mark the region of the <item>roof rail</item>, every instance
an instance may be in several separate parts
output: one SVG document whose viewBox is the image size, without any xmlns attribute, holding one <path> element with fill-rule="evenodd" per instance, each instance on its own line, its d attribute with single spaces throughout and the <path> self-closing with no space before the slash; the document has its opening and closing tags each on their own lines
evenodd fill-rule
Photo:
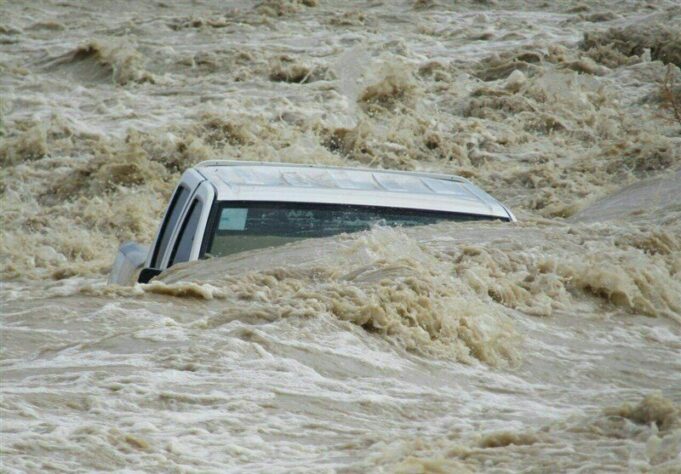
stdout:
<svg viewBox="0 0 681 474">
<path fill-rule="evenodd" d="M 436 173 L 416 171 L 410 171 L 390 170 L 375 168 L 349 167 L 333 166 L 313 164 L 298 163 L 276 162 L 246 161 L 232 160 L 206 160 L 193 166 L 197 167 L 238 166 L 258 166 L 312 168 L 335 170 L 342 170 L 372 172 L 377 172 L 389 174 L 395 174 L 425 177 L 467 183 L 470 181 L 460 176 Z"/>
</svg>

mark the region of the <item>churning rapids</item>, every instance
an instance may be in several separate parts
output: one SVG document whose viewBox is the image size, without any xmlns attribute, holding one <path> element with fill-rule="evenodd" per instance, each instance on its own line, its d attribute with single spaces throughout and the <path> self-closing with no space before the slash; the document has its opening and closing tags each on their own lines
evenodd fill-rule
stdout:
<svg viewBox="0 0 681 474">
<path fill-rule="evenodd" d="M 676 1 L 337 1 L 323 0 L 90 2 L 56 1 L 7 1 L 0 4 L 1 324 L 0 469 L 4 472 L 80 472 L 98 470 L 165 472 L 681 472 L 681 8 Z M 123 239 L 150 242 L 180 171 L 199 161 L 214 158 L 295 162 L 435 171 L 465 175 L 514 209 L 520 223 L 458 223 L 402 230 L 386 228 L 177 266 L 150 284 L 126 288 L 104 283 L 118 245 Z"/>
</svg>

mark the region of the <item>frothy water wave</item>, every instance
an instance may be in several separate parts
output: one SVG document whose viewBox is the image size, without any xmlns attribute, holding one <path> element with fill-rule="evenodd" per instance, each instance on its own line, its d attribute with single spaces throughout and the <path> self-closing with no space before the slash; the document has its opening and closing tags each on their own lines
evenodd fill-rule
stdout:
<svg viewBox="0 0 681 474">
<path fill-rule="evenodd" d="M 596 0 L 574 4 L 415 1 L 385 4 L 271 0 L 259 3 L 127 4 L 16 3 L 0 5 L 0 160 L 2 167 L 0 400 L 2 468 L 9 472 L 120 470 L 212 472 L 237 471 L 266 472 L 680 472 L 681 463 L 681 138 L 670 101 L 678 86 L 662 83 L 679 72 L 679 7 L 673 2 L 611 4 Z M 512 207 L 520 223 L 449 223 L 410 229 L 380 229 L 178 265 L 148 285 L 106 286 L 106 276 L 120 240 L 150 241 L 180 172 L 201 160 L 218 158 L 279 161 L 437 171 L 465 175 Z"/>
</svg>

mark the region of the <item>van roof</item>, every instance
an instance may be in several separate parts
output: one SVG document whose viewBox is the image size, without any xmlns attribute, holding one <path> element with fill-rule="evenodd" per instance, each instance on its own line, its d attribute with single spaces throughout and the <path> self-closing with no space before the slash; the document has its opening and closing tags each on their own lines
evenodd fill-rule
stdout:
<svg viewBox="0 0 681 474">
<path fill-rule="evenodd" d="M 430 173 L 322 166 L 316 165 L 238 161 L 215 161 L 200 162 L 195 168 L 215 187 L 218 201 L 273 201 L 362 205 L 453 212 L 491 216 L 515 220 L 511 212 L 495 199 L 462 177 Z"/>
</svg>

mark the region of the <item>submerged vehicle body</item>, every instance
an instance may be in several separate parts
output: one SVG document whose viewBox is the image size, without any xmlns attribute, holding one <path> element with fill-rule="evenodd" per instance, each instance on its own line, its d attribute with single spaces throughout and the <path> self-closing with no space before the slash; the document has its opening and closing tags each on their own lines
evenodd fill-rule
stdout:
<svg viewBox="0 0 681 474">
<path fill-rule="evenodd" d="M 153 244 L 148 248 L 132 242 L 121 245 L 108 282 L 118 284 L 145 283 L 166 269 L 178 263 L 214 256 L 223 256 L 248 250 L 275 246 L 302 239 L 321 237 L 370 229 L 373 225 L 400 226 L 424 225 L 442 221 L 494 220 L 515 221 L 513 214 L 502 204 L 464 178 L 440 174 L 291 164 L 227 161 L 207 161 L 185 171 L 171 199 Z"/>
</svg>

